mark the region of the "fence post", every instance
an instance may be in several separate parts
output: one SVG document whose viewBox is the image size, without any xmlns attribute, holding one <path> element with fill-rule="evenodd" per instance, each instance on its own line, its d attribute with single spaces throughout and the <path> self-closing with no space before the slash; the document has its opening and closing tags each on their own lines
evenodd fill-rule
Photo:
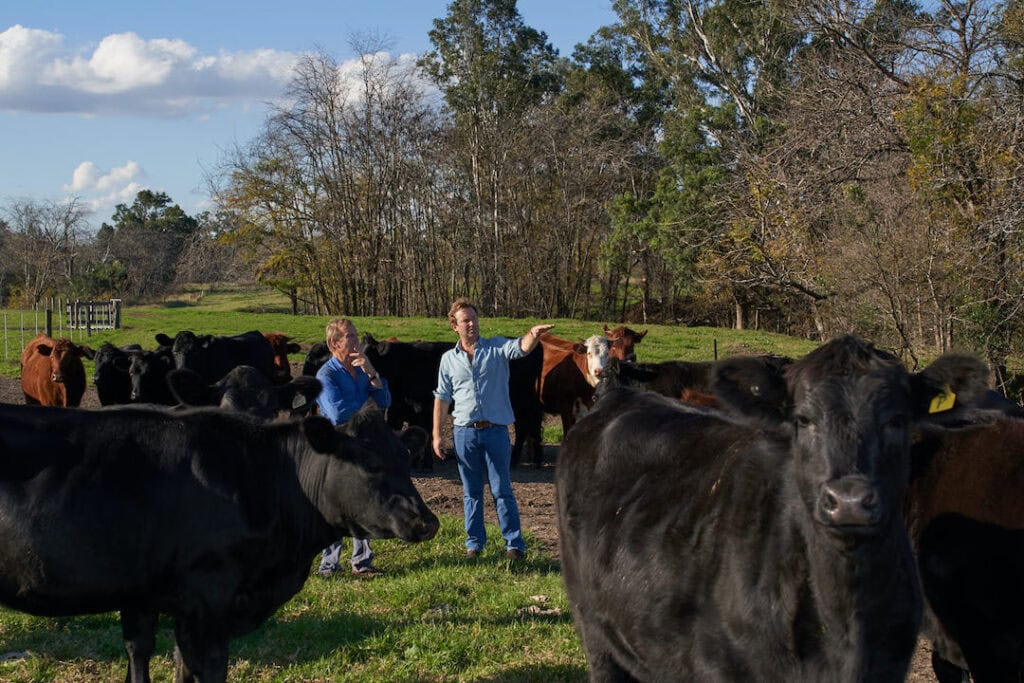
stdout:
<svg viewBox="0 0 1024 683">
<path fill-rule="evenodd" d="M 24 331 L 24 313 L 23 309 L 20 313 L 21 317 L 20 333 L 21 339 L 21 347 L 23 350 L 25 346 Z"/>
<path fill-rule="evenodd" d="M 9 360 L 8 347 L 8 336 L 7 332 L 8 328 L 7 319 L 7 315 L 6 311 L 3 315 L 4 331 L 4 342 L 5 360 Z"/>
<path fill-rule="evenodd" d="M 119 299 L 112 299 L 114 319 L 113 324 L 115 329 L 120 329 L 121 325 L 121 308 L 122 300 L 118 298 Z"/>
<path fill-rule="evenodd" d="M 45 331 L 47 336 L 53 338 L 52 329 L 52 308 L 47 308 L 45 311 Z"/>
<path fill-rule="evenodd" d="M 86 316 L 86 336 L 91 338 L 91 324 L 94 312 L 94 307 L 92 302 L 87 303 Z"/>
</svg>

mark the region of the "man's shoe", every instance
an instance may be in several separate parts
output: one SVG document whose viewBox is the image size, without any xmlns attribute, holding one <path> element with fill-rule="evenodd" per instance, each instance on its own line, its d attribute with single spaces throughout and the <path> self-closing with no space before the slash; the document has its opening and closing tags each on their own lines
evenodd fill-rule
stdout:
<svg viewBox="0 0 1024 683">
<path fill-rule="evenodd" d="M 526 557 L 524 551 L 517 549 L 513 548 L 506 551 L 506 559 L 514 561 L 522 560 Z"/>
<path fill-rule="evenodd" d="M 353 576 L 362 579 L 372 579 L 384 574 L 383 571 L 374 567 L 367 567 L 361 569 L 353 568 L 352 571 Z"/>
<path fill-rule="evenodd" d="M 333 569 L 318 569 L 317 574 L 320 578 L 329 579 L 336 576 L 339 572 L 338 567 Z"/>
<path fill-rule="evenodd" d="M 466 559 L 474 559 L 480 556 L 480 550 L 474 549 L 466 549 Z"/>
</svg>

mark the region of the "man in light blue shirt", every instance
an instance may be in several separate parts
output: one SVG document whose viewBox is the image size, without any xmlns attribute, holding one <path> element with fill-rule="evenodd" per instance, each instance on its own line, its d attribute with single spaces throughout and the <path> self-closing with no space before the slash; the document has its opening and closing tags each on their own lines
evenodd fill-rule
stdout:
<svg viewBox="0 0 1024 683">
<path fill-rule="evenodd" d="M 468 298 L 457 298 L 448 313 L 449 322 L 460 339 L 455 347 L 443 355 L 440 364 L 434 405 L 432 442 L 435 455 L 441 459 L 446 458 L 442 449 L 441 424 L 453 400 L 454 442 L 458 467 L 464 490 L 464 522 L 467 536 L 465 543 L 467 557 L 479 556 L 486 543 L 483 503 L 484 477 L 489 482 L 508 559 L 519 560 L 525 556 L 525 544 L 521 533 L 519 513 L 510 478 L 511 444 L 507 427 L 515 420 L 509 397 L 509 361 L 526 355 L 535 348 L 542 334 L 554 325 L 536 325 L 520 339 L 479 337 L 478 311 Z"/>
<path fill-rule="evenodd" d="M 323 388 L 317 399 L 320 413 L 335 425 L 347 422 L 371 396 L 382 411 L 390 405 L 391 397 L 386 380 L 377 373 L 370 362 L 360 350 L 358 334 L 353 323 L 345 317 L 329 321 L 326 330 L 326 341 L 332 356 L 319 370 L 316 375 Z M 374 556 L 368 540 L 353 538 L 353 552 L 350 562 L 353 574 L 362 578 L 373 578 L 381 572 L 372 566 Z M 328 577 L 340 571 L 339 558 L 344 542 L 339 540 L 324 550 L 318 572 L 322 577 Z"/>
</svg>

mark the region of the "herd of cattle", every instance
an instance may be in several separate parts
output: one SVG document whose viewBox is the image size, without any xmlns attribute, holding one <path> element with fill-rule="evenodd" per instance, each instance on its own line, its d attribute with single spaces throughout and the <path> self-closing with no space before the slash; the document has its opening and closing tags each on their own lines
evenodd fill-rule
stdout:
<svg viewBox="0 0 1024 683">
<path fill-rule="evenodd" d="M 542 464 L 541 425 L 545 413 L 561 416 L 565 437 L 557 459 L 556 489 L 562 574 L 593 680 L 896 681 L 905 679 L 919 633 L 932 640 L 934 673 L 939 681 L 1021 681 L 1024 672 L 1024 515 L 1024 408 L 987 389 L 987 369 L 971 355 L 945 354 L 919 373 L 909 373 L 896 358 L 855 337 L 839 338 L 796 360 L 774 356 L 742 356 L 715 362 L 638 363 L 635 349 L 647 333 L 604 326 L 604 332 L 580 343 L 545 335 L 536 351 L 511 363 L 509 393 L 516 419 L 513 459 Z M 439 524 L 417 492 L 408 472 L 431 467 L 426 442 L 440 357 L 453 343 L 362 340 L 364 352 L 390 386 L 393 401 L 385 416 L 369 408 L 338 429 L 311 412 L 320 387 L 314 375 L 329 355 L 323 342 L 308 349 L 301 376 L 292 378 L 288 356 L 302 350 L 287 335 L 253 332 L 222 338 L 182 331 L 173 338 L 158 334 L 156 350 L 106 344 L 96 350 L 39 335 L 22 354 L 22 388 L 27 404 L 79 406 L 86 382 L 82 356 L 95 360 L 94 384 L 101 404 L 126 406 L 95 411 L 0 405 L 0 603 L 33 614 L 55 616 L 119 610 L 128 657 L 128 682 L 146 681 L 160 612 L 174 620 L 176 680 L 225 680 L 230 639 L 254 629 L 303 586 L 314 554 L 341 535 L 421 541 L 434 537 Z"/>
</svg>

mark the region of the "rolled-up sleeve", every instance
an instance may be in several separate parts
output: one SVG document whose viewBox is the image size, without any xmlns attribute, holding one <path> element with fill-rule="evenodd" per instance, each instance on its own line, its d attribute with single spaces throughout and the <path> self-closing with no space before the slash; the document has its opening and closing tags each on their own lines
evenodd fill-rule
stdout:
<svg viewBox="0 0 1024 683">
<path fill-rule="evenodd" d="M 446 353 L 441 359 L 439 366 L 437 384 L 433 394 L 436 398 L 448 403 L 453 402 L 453 389 L 450 368 L 449 354 Z"/>
</svg>

